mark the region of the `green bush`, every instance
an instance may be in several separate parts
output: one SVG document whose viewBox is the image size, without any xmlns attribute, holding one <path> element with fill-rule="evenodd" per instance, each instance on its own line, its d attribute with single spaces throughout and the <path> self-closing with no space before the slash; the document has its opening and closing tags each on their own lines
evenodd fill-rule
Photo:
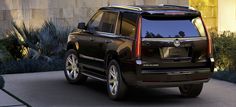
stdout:
<svg viewBox="0 0 236 107">
<path fill-rule="evenodd" d="M 5 33 L 5 38 L 1 40 L 0 41 L 0 55 L 1 57 L 1 52 L 5 52 L 6 54 L 4 60 L 0 60 L 0 73 L 15 73 L 47 71 L 58 70 L 62 70 L 63 68 L 63 59 L 66 47 L 67 39 L 67 38 L 71 30 L 70 28 L 66 27 L 65 28 L 56 26 L 51 22 L 45 22 L 41 28 L 37 28 L 37 29 L 31 27 L 27 28 L 23 22 L 21 25 L 17 25 L 16 23 L 12 23 L 12 28 L 6 32 Z"/>
<path fill-rule="evenodd" d="M 5 46 L 5 42 L 6 43 L 4 40 L 0 40 L 0 64 L 4 62 L 13 60 L 13 58 L 9 52 L 7 50 Z"/>
<path fill-rule="evenodd" d="M 235 71 L 236 69 L 236 38 L 236 34 L 231 32 L 224 32 L 224 33 L 219 35 L 214 33 L 212 33 L 212 35 L 214 46 L 214 55 L 216 68 L 220 71 L 225 71 L 223 70 L 231 71 Z"/>
<path fill-rule="evenodd" d="M 213 78 L 221 80 L 228 81 L 234 83 L 236 83 L 236 72 L 228 71 L 220 71 L 222 72 L 217 72 L 213 74 Z"/>
<path fill-rule="evenodd" d="M 61 28 L 57 27 L 51 22 L 45 22 L 41 28 L 37 29 L 30 28 L 26 28 L 25 24 L 19 25 L 14 24 L 16 23 L 12 23 L 13 29 L 6 33 L 7 37 L 4 41 L 5 41 L 5 45 L 6 49 L 10 52 L 14 59 L 18 59 L 27 58 L 36 59 L 40 57 L 44 57 L 46 59 L 51 61 L 50 56 L 54 56 L 61 55 L 65 50 L 67 39 L 67 37 L 70 32 L 70 28 Z"/>
<path fill-rule="evenodd" d="M 52 71 L 63 70 L 64 65 L 63 64 L 63 59 L 59 58 L 61 59 L 56 59 L 52 58 L 54 59 L 50 62 L 45 61 L 47 60 L 37 59 L 38 60 L 32 59 L 24 59 L 17 61 L 11 61 L 3 63 L 0 66 L 0 74 L 7 74 L 22 73 L 26 73 L 39 72 Z"/>
</svg>

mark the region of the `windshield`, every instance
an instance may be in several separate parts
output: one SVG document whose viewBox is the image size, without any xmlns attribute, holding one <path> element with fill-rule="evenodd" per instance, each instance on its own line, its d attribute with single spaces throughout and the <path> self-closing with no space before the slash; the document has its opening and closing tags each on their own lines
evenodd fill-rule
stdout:
<svg viewBox="0 0 236 107">
<path fill-rule="evenodd" d="M 204 32 L 198 30 L 202 30 L 203 26 L 201 22 L 199 25 L 199 21 L 195 21 L 198 20 L 202 21 L 198 18 L 191 20 L 150 20 L 143 18 L 142 21 L 142 37 L 145 38 L 189 38 L 194 37 L 205 36 Z M 198 22 L 197 25 L 194 23 Z M 199 33 L 200 32 L 202 33 Z"/>
</svg>

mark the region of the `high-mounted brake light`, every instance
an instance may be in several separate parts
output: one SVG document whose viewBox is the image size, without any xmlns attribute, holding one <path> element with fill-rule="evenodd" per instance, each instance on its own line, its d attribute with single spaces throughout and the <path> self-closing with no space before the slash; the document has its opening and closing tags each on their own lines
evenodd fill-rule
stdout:
<svg viewBox="0 0 236 107">
<path fill-rule="evenodd" d="M 202 18 L 201 16 L 201 18 L 202 22 L 207 36 L 208 44 L 208 55 L 211 56 L 213 54 L 212 49 L 212 39 L 210 35 L 207 30 L 206 26 Z"/>
<path fill-rule="evenodd" d="M 141 58 L 141 29 L 142 17 L 140 16 L 138 20 L 138 26 L 136 32 L 137 30 L 136 35 L 136 42 L 135 45 L 136 43 L 135 47 L 136 46 L 135 50 L 136 48 L 135 53 L 136 58 L 139 58 L 137 59 Z"/>
<path fill-rule="evenodd" d="M 167 12 L 163 14 L 167 15 L 185 15 L 185 13 L 181 12 Z"/>
</svg>

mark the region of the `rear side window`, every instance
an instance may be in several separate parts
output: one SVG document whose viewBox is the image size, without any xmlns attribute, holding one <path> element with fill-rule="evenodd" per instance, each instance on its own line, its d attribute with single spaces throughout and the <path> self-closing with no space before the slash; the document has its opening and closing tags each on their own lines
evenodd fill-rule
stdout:
<svg viewBox="0 0 236 107">
<path fill-rule="evenodd" d="M 134 13 L 123 13 L 122 16 L 121 27 L 120 31 L 121 30 L 120 32 L 122 36 L 125 36 L 134 37 L 136 32 L 136 24 L 138 15 Z"/>
<path fill-rule="evenodd" d="M 142 21 L 142 37 L 145 38 L 187 38 L 204 36 L 206 35 L 202 32 L 206 32 L 201 30 L 203 29 L 204 30 L 203 24 L 199 22 L 199 19 L 189 20 L 150 20 L 143 18 Z M 196 23 L 197 21 L 197 25 Z M 201 31 L 202 33 L 200 33 Z"/>
</svg>

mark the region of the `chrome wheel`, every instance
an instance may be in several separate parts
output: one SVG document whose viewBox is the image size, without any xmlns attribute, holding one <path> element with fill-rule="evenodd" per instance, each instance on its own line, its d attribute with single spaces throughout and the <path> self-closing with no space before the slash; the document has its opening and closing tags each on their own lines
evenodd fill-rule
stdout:
<svg viewBox="0 0 236 107">
<path fill-rule="evenodd" d="M 122 77 L 119 64 L 116 60 L 111 60 L 109 63 L 107 70 L 107 89 L 109 97 L 113 100 L 119 100 L 123 99 L 126 93 L 127 89 L 127 87 L 122 78 Z"/>
<path fill-rule="evenodd" d="M 117 69 L 115 65 L 111 65 L 109 69 L 108 81 L 109 83 L 109 91 L 110 91 L 112 95 L 116 95 L 117 94 L 118 86 L 118 74 Z"/>
<path fill-rule="evenodd" d="M 66 69 L 67 77 L 68 75 L 69 79 L 74 80 L 76 80 L 79 74 L 79 70 L 80 72 L 78 65 L 78 57 L 76 55 L 72 54 L 71 54 L 67 57 L 66 62 Z"/>
</svg>

